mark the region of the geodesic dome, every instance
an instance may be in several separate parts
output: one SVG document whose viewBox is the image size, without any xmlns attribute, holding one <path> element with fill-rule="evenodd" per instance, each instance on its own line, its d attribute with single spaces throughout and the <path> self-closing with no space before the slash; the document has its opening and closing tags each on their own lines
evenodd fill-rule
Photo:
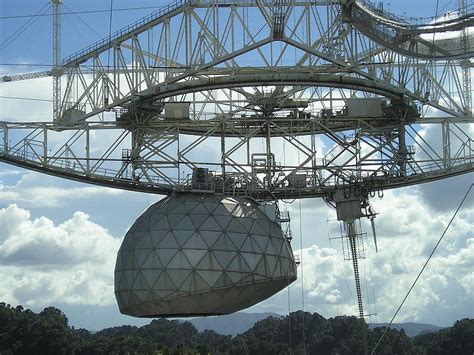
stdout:
<svg viewBox="0 0 474 355">
<path fill-rule="evenodd" d="M 243 198 L 227 197 L 215 194 L 198 195 L 194 194 L 175 194 L 151 206 L 140 216 L 127 233 L 118 254 L 115 271 L 115 293 L 120 310 L 124 314 L 141 317 L 210 315 L 227 314 L 246 308 L 271 296 L 296 279 L 296 267 L 290 244 L 284 237 L 280 226 L 269 218 L 255 203 Z"/>
</svg>

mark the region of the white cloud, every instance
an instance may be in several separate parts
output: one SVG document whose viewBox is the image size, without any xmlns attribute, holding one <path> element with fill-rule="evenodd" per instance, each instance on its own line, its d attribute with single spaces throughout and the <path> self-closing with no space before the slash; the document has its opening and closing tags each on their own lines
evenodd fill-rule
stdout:
<svg viewBox="0 0 474 355">
<path fill-rule="evenodd" d="M 56 180 L 56 184 L 43 184 L 43 182 L 48 182 L 48 178 L 45 178 L 36 173 L 28 173 L 23 175 L 19 181 L 14 185 L 4 185 L 0 184 L 0 198 L 3 202 L 18 203 L 24 206 L 31 207 L 60 207 L 70 204 L 72 200 L 88 199 L 100 196 L 114 196 L 126 193 L 121 190 L 107 188 L 88 185 L 85 184 L 72 187 L 65 186 L 64 180 Z"/>
<path fill-rule="evenodd" d="M 0 120 L 7 121 L 23 122 L 42 121 L 52 121 L 52 101 L 42 101 L 26 100 L 22 98 L 29 98 L 43 100 L 52 100 L 52 78 L 41 78 L 27 81 L 29 82 L 21 81 L 6 83 L 0 83 L 0 96 L 4 96 L 0 100 Z M 7 71 L 0 69 L 4 74 Z"/>
<path fill-rule="evenodd" d="M 371 201 L 379 213 L 376 219 L 379 252 L 375 253 L 369 224 L 363 225 L 368 234 L 365 241 L 367 258 L 359 261 L 365 312 L 378 314 L 371 318 L 367 321 L 384 322 L 389 321 L 428 257 L 452 216 L 454 210 L 434 213 L 429 203 L 425 202 L 418 186 L 386 192 L 384 198 Z M 474 317 L 474 218 L 474 210 L 468 202 L 457 216 L 397 318 L 394 322 L 413 321 L 438 324 L 445 326 L 451 325 L 455 320 L 466 317 Z M 303 291 L 306 310 L 329 316 L 341 314 L 354 315 L 358 313 L 355 297 L 355 288 L 351 261 L 344 260 L 340 243 L 331 242 L 326 248 L 321 246 L 327 238 L 327 225 L 321 226 L 316 216 L 324 209 L 309 209 L 310 205 L 317 206 L 313 200 L 308 200 L 307 211 L 302 207 L 305 239 L 310 245 L 303 247 L 303 262 L 298 269 L 299 279 L 290 286 L 290 306 L 292 310 L 301 309 L 302 268 L 304 268 L 304 284 Z M 253 307 L 254 311 L 274 311 L 282 313 L 288 313 L 288 291 L 284 290 L 270 299 Z M 298 249 L 300 236 L 297 228 L 293 228 L 293 246 L 297 255 L 302 253 Z M 298 208 L 293 208 L 293 219 L 298 221 Z M 473 193 L 466 202 L 474 200 Z M 329 228 L 332 235 L 338 231 Z"/>
<path fill-rule="evenodd" d="M 121 190 L 80 183 L 39 173 L 24 171 L 19 180 L 8 181 L 8 179 L 0 179 L 0 208 L 5 207 L 9 204 L 16 204 L 21 207 L 29 210 L 34 217 L 46 216 L 57 224 L 67 219 L 77 211 L 82 211 L 89 215 L 94 223 L 105 226 L 116 236 L 123 236 L 128 228 L 145 208 L 161 199 L 163 196 Z M 0 169 L 7 165 L 0 165 Z"/>
<path fill-rule="evenodd" d="M 18 169 L 5 169 L 1 171 L 0 172 L 0 178 L 10 176 L 17 176 L 22 175 L 26 172 L 25 171 Z"/>
<path fill-rule="evenodd" d="M 113 237 L 102 227 L 91 222 L 88 215 L 77 211 L 71 218 L 60 224 L 56 225 L 46 217 L 32 219 L 29 212 L 13 204 L 0 210 L 0 271 L 3 276 L 0 280 L 0 287 L 4 301 L 14 304 L 21 304 L 31 307 L 35 306 L 40 307 L 58 303 L 100 305 L 114 304 L 113 283 L 113 273 L 116 255 L 121 241 Z"/>
</svg>

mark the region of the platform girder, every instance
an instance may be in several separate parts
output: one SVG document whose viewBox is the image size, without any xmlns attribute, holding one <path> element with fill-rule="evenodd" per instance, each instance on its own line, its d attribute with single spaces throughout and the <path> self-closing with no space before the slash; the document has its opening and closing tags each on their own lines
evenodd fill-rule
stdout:
<svg viewBox="0 0 474 355">
<path fill-rule="evenodd" d="M 356 185 L 370 192 L 443 178 L 473 170 L 472 115 L 472 95 L 465 90 L 472 70 L 470 38 L 472 31 L 472 8 L 464 9 L 462 16 L 444 21 L 431 21 L 416 26 L 360 1 L 206 1 L 191 0 L 176 2 L 63 60 L 61 65 L 64 93 L 58 118 L 53 122 L 1 123 L 3 139 L 0 160 L 27 168 L 82 181 L 132 190 L 165 193 L 189 190 L 192 169 L 205 166 L 213 173 L 213 189 L 222 193 L 263 199 L 329 196 L 341 185 Z M 427 45 L 422 36 L 446 31 L 459 32 L 462 49 L 452 54 L 439 40 Z M 170 119 L 165 112 L 172 103 L 187 103 L 190 113 Z M 351 107 L 375 103 L 378 107 L 375 114 L 351 114 Z M 438 132 L 435 141 L 427 141 L 420 130 L 425 123 Z M 395 39 L 381 36 L 380 28 L 390 30 Z M 9 76 L 13 81 L 36 76 Z M 374 20 L 361 22 L 361 16 Z M 428 50 L 419 50 L 423 44 Z"/>
</svg>

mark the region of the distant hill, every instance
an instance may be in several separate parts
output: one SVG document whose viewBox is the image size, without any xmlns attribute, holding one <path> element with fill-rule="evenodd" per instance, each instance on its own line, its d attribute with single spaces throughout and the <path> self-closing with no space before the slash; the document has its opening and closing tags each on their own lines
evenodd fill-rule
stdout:
<svg viewBox="0 0 474 355">
<path fill-rule="evenodd" d="M 212 317 L 199 317 L 201 318 L 188 319 L 197 329 L 200 333 L 204 330 L 212 330 L 223 335 L 237 335 L 243 333 L 254 326 L 255 323 L 271 316 L 276 318 L 280 318 L 284 317 L 278 314 L 269 312 L 263 313 L 251 313 L 240 312 L 232 314 Z"/>
<path fill-rule="evenodd" d="M 405 323 L 395 323 L 390 325 L 391 330 L 392 329 L 399 330 L 403 329 L 405 333 L 410 337 L 414 337 L 421 334 L 434 333 L 444 328 L 429 324 L 416 323 L 410 322 Z M 371 330 L 378 327 L 385 327 L 389 326 L 389 323 L 369 323 L 368 325 Z"/>
<path fill-rule="evenodd" d="M 269 317 L 282 318 L 283 316 L 278 314 L 269 312 L 263 313 L 251 313 L 240 312 L 228 315 L 211 317 L 203 317 L 190 319 L 186 319 L 193 324 L 199 332 L 206 330 L 212 330 L 219 334 L 226 335 L 230 335 L 234 336 L 243 333 L 254 326 L 254 324 Z M 399 331 L 403 329 L 405 333 L 410 337 L 414 337 L 418 335 L 436 332 L 444 328 L 433 325 L 420 323 L 409 322 L 405 323 L 396 323 L 391 325 L 390 328 Z M 370 329 L 388 326 L 388 323 L 369 323 L 368 325 Z"/>
</svg>

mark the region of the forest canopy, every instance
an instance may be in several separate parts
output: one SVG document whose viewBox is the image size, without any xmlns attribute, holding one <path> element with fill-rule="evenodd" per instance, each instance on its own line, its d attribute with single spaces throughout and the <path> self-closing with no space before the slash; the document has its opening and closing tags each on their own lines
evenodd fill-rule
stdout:
<svg viewBox="0 0 474 355">
<path fill-rule="evenodd" d="M 169 320 L 164 318 L 151 320 L 150 324 L 140 327 L 126 325 L 104 329 L 95 333 L 69 326 L 67 316 L 60 310 L 50 306 L 38 313 L 33 312 L 20 306 L 13 307 L 4 303 L 0 303 L 0 354 L 139 354 L 279 354 L 283 353 L 304 354 L 369 354 L 384 331 L 384 327 L 369 329 L 365 321 L 352 316 L 340 316 L 327 319 L 318 314 L 298 311 L 281 318 L 270 317 L 260 321 L 247 331 L 236 336 L 223 335 L 207 330 L 200 332 L 188 321 Z M 450 327 L 435 333 L 420 335 L 414 338 L 408 337 L 403 330 L 388 329 L 377 350 L 377 354 L 472 354 L 474 347 L 474 319 L 462 319 Z"/>
</svg>

